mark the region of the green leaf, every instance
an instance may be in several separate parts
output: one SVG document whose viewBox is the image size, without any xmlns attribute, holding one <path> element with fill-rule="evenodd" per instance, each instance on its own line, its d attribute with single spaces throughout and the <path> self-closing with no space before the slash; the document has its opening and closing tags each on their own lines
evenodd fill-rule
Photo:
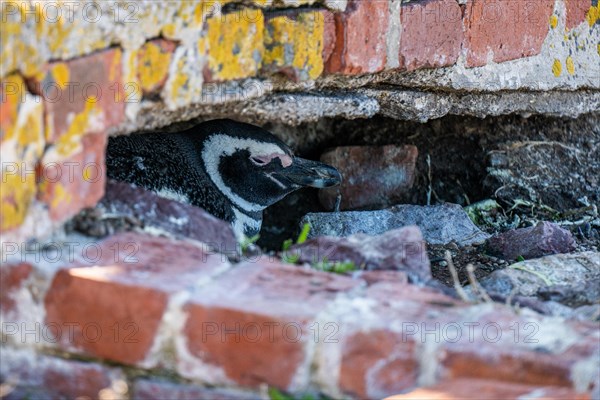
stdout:
<svg viewBox="0 0 600 400">
<path fill-rule="evenodd" d="M 290 249 L 293 243 L 293 241 L 292 239 L 288 239 L 284 241 L 282 247 L 282 251 L 284 251 L 284 252 Z"/>
<path fill-rule="evenodd" d="M 254 244 L 259 240 L 260 236 L 261 235 L 257 234 L 253 236 L 249 238 L 249 237 L 244 236 L 244 238 L 241 243 L 241 247 L 242 251 L 246 251 L 250 246 L 250 245 Z"/>
<path fill-rule="evenodd" d="M 298 244 L 303 244 L 307 239 L 310 232 L 311 228 L 309 223 L 305 223 L 303 226 L 302 230 L 296 242 Z"/>
</svg>

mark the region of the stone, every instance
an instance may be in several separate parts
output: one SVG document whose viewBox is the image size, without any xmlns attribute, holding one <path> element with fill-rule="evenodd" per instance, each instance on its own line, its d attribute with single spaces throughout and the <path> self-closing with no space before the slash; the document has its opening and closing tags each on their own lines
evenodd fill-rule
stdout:
<svg viewBox="0 0 600 400">
<path fill-rule="evenodd" d="M 248 387 L 258 387 L 264 383 L 284 391 L 301 390 L 307 386 L 309 363 L 307 346 L 315 339 L 310 328 L 321 311 L 341 293 L 345 293 L 359 286 L 361 282 L 348 277 L 301 268 L 270 261 L 263 256 L 253 261 L 247 261 L 228 273 L 221 275 L 215 284 L 193 295 L 183 310 L 189 315 L 184 328 L 185 341 L 189 357 L 181 352 L 177 370 L 182 376 L 192 379 L 202 379 L 211 384 L 219 384 L 225 381 Z M 221 378 L 207 376 L 196 371 L 203 371 L 208 365 L 217 368 L 221 371 Z"/>
<path fill-rule="evenodd" d="M 461 51 L 463 39 L 463 31 L 462 12 L 458 2 L 454 0 L 437 0 L 425 2 L 411 2 L 402 4 L 401 11 L 401 30 L 399 57 L 401 67 L 410 71 L 421 68 L 436 68 L 448 66 L 455 64 Z"/>
<path fill-rule="evenodd" d="M 157 350 L 153 347 L 159 333 L 159 326 L 171 297 L 206 280 L 230 265 L 218 255 L 209 254 L 196 245 L 169 239 L 131 233 L 121 233 L 86 247 L 81 261 L 62 269 L 57 272 L 45 297 L 46 321 L 47 326 L 64 327 L 53 341 L 62 349 L 131 365 L 155 366 L 157 360 L 152 357 Z"/>
<path fill-rule="evenodd" d="M 346 237 L 360 232 L 370 235 L 378 235 L 390 230 L 409 225 L 418 225 L 426 242 L 432 244 L 446 244 L 453 241 L 462 246 L 484 242 L 489 236 L 477 228 L 471 221 L 460 205 L 445 203 L 433 206 L 399 205 L 385 210 L 369 211 L 348 211 L 336 213 L 309 213 L 302 220 L 301 225 L 308 222 L 311 226 L 309 237 L 324 236 Z"/>
<path fill-rule="evenodd" d="M 523 0 L 504 2 L 500 2 L 493 0 L 467 0 L 465 16 L 465 36 L 464 47 L 466 51 L 466 67 L 475 67 L 485 65 L 491 62 L 500 63 L 506 61 L 532 56 L 540 53 L 544 41 L 549 31 L 549 20 L 554 7 L 554 0 L 541 0 L 534 2 Z"/>
<path fill-rule="evenodd" d="M 412 281 L 424 282 L 431 278 L 430 265 L 422 235 L 418 227 L 414 226 L 408 226 L 403 228 L 392 230 L 377 236 L 369 236 L 362 234 L 358 234 L 347 237 L 319 237 L 308 240 L 304 243 L 292 247 L 291 254 L 299 254 L 299 262 L 313 264 L 325 261 L 330 262 L 352 262 L 357 269 L 370 271 L 377 270 L 390 270 L 401 271 L 407 274 Z"/>
<path fill-rule="evenodd" d="M 380 208 L 395 204 L 411 189 L 415 175 L 415 166 L 419 150 L 414 146 L 409 145 L 401 146 L 389 145 L 387 146 L 356 146 L 338 147 L 325 153 L 321 157 L 321 161 L 337 168 L 342 175 L 343 180 L 340 186 L 319 190 L 319 199 L 325 209 L 333 210 L 337 200 L 337 196 L 341 195 L 340 209 L 344 210 L 366 208 Z"/>
<path fill-rule="evenodd" d="M 159 196 L 152 192 L 126 183 L 109 180 L 106 186 L 106 194 L 100 202 L 100 207 L 105 214 L 136 218 L 145 229 L 155 228 L 179 238 L 187 238 L 200 241 L 208 245 L 215 250 L 225 254 L 237 255 L 237 242 L 230 224 L 215 217 L 198 207 L 182 203 Z"/>
<path fill-rule="evenodd" d="M 562 299 L 568 302 L 568 298 L 583 300 L 592 298 L 597 291 L 593 290 L 589 292 L 585 290 L 586 282 L 593 282 L 600 279 L 600 252 L 586 252 L 548 256 L 537 259 L 523 261 L 512 265 L 505 269 L 495 271 L 479 283 L 489 292 L 505 296 L 511 294 L 525 296 L 536 296 L 541 290 L 546 299 L 553 299 L 553 293 L 559 285 L 564 295 L 558 295 L 557 299 Z"/>
<path fill-rule="evenodd" d="M 570 232 L 553 223 L 544 221 L 540 222 L 536 225 L 531 227 L 515 229 L 495 235 L 488 239 L 486 243 L 487 251 L 490 254 L 510 261 L 514 261 L 521 257 L 525 259 L 530 259 L 558 253 L 568 253 L 576 249 L 576 244 Z"/>
<path fill-rule="evenodd" d="M 326 72 L 352 75 L 379 72 L 385 68 L 387 55 L 386 46 L 386 38 L 389 22 L 389 10 L 387 1 L 369 1 L 351 0 L 343 13 L 335 14 L 335 47 L 325 66 Z"/>
<path fill-rule="evenodd" d="M 578 284 L 577 283 L 563 284 L 558 284 L 546 287 L 541 287 L 536 294 L 543 300 L 558 302 L 570 307 L 576 307 L 600 303 L 600 276 L 597 275 L 586 278 Z"/>
</svg>

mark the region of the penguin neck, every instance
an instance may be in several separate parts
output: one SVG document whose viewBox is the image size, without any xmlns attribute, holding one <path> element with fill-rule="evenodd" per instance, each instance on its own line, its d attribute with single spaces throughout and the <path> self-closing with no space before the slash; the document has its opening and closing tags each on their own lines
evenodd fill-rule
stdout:
<svg viewBox="0 0 600 400">
<path fill-rule="evenodd" d="M 262 211 L 250 211 L 243 210 L 234 206 L 232 207 L 233 213 L 232 227 L 237 238 L 240 242 L 245 237 L 252 237 L 260 232 L 262 221 Z"/>
</svg>

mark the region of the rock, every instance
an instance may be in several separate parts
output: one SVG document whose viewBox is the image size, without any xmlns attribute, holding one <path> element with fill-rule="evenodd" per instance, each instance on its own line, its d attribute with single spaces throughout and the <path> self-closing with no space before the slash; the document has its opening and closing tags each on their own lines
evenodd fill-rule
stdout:
<svg viewBox="0 0 600 400">
<path fill-rule="evenodd" d="M 307 223 L 311 225 L 310 237 L 323 236 L 331 236 L 344 237 L 359 233 L 370 235 L 378 235 L 390 230 L 409 225 L 417 225 L 420 229 L 426 242 L 430 244 L 446 244 L 453 241 L 462 246 L 483 243 L 489 236 L 474 225 L 462 208 L 458 205 L 449 203 L 432 206 L 404 205 L 398 205 L 385 210 L 367 211 L 351 211 L 335 213 L 309 213 L 302 219 L 302 224 Z"/>
<path fill-rule="evenodd" d="M 579 305 L 598 301 L 598 290 L 587 286 L 588 281 L 592 287 L 600 278 L 600 252 L 583 252 L 574 254 L 553 255 L 533 260 L 529 260 L 514 264 L 505 269 L 495 271 L 480 282 L 488 293 L 505 297 L 510 295 L 517 296 L 541 296 L 546 299 L 564 302 L 568 305 Z M 556 291 L 559 286 L 561 291 Z"/>
<path fill-rule="evenodd" d="M 221 253 L 227 254 L 235 252 L 237 243 L 230 224 L 215 217 L 200 208 L 161 197 L 150 191 L 120 182 L 111 181 L 107 183 L 105 196 L 100 203 L 100 207 L 104 208 L 106 213 L 127 216 L 138 220 L 146 230 L 154 228 L 170 234 L 176 237 L 194 239 L 205 243 Z"/>
<path fill-rule="evenodd" d="M 577 307 L 581 305 L 587 305 L 595 303 L 600 300 L 600 276 L 594 276 L 579 285 L 560 284 L 547 287 L 542 287 L 538 292 L 538 296 L 545 300 L 558 302 L 571 307 Z"/>
<path fill-rule="evenodd" d="M 392 270 L 405 272 L 411 281 L 425 282 L 431 279 L 430 263 L 426 251 L 426 246 L 418 226 L 408 226 L 403 228 L 392 230 L 378 236 L 370 236 L 362 234 L 353 235 L 347 238 L 331 237 L 319 237 L 309 240 L 302 244 L 292 247 L 291 251 L 299 256 L 301 262 L 310 263 L 316 263 L 325 260 L 331 262 L 353 262 L 356 267 L 362 270 Z"/>
<path fill-rule="evenodd" d="M 338 147 L 322 155 L 321 161 L 336 167 L 343 176 L 343 181 L 341 185 L 334 188 L 329 188 L 319 191 L 319 198 L 321 203 L 326 209 L 333 210 L 336 204 L 337 196 L 341 195 L 340 209 L 347 210 L 365 208 L 378 208 L 390 206 L 401 200 L 403 195 L 412 187 L 414 180 L 415 166 L 418 154 L 417 147 L 410 145 L 399 146 L 393 145 L 385 146 L 348 146 Z"/>
<path fill-rule="evenodd" d="M 493 255 L 512 261 L 517 260 L 518 256 L 526 259 L 530 259 L 558 253 L 567 253 L 573 251 L 576 247 L 575 242 L 570 232 L 551 222 L 540 222 L 534 227 L 523 228 L 511 230 L 494 236 L 487 241 L 488 252 Z"/>
</svg>

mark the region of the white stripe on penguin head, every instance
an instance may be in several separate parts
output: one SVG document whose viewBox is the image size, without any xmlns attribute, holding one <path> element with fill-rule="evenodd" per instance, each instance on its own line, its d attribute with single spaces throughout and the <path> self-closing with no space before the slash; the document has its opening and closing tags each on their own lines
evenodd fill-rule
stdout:
<svg viewBox="0 0 600 400">
<path fill-rule="evenodd" d="M 227 186 L 221 177 L 219 171 L 219 165 L 220 157 L 224 155 L 228 156 L 239 150 L 248 150 L 251 156 L 273 156 L 273 154 L 280 154 L 283 161 L 290 157 L 283 149 L 272 143 L 260 142 L 255 140 L 249 139 L 238 138 L 223 134 L 216 134 L 209 137 L 205 142 L 201 157 L 204 163 L 206 172 L 218 189 L 236 205 L 246 211 L 261 211 L 267 207 L 247 201 L 236 194 Z"/>
</svg>

